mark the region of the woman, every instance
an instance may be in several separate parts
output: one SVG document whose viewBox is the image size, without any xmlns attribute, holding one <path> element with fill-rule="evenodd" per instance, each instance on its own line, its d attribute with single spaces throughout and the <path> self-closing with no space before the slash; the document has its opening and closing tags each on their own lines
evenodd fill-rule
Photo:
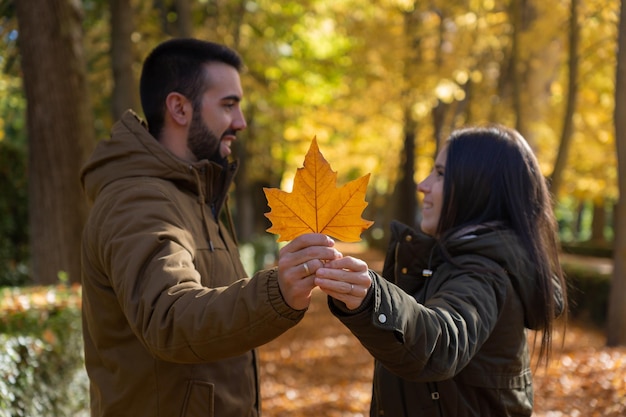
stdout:
<svg viewBox="0 0 626 417">
<path fill-rule="evenodd" d="M 316 283 L 329 297 L 330 309 L 351 331 L 376 359 L 370 416 L 528 416 L 532 414 L 533 394 L 529 351 L 525 328 L 542 330 L 540 358 L 545 359 L 549 355 L 554 321 L 567 307 L 564 278 L 558 260 L 556 227 L 548 190 L 533 152 L 519 133 L 501 126 L 455 130 L 437 157 L 434 169 L 417 187 L 423 195 L 421 234 L 397 222 L 392 223 L 391 240 L 381 278 L 359 259 L 347 257 L 329 262 L 316 271 Z"/>
</svg>

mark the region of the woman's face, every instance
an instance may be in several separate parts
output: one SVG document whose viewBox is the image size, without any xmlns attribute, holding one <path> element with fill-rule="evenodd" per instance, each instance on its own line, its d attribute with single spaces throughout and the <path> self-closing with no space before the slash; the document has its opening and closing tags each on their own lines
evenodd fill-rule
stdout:
<svg viewBox="0 0 626 417">
<path fill-rule="evenodd" d="M 435 165 L 430 174 L 422 181 L 418 185 L 418 190 L 424 194 L 422 205 L 422 213 L 421 228 L 423 232 L 431 236 L 435 236 L 441 214 L 443 198 L 443 189 L 447 150 L 446 147 L 440 151 L 436 159 Z"/>
</svg>

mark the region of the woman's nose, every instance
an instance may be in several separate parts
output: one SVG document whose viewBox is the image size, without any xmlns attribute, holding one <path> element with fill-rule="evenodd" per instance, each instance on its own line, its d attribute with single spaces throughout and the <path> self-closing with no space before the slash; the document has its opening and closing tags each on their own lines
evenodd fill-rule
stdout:
<svg viewBox="0 0 626 417">
<path fill-rule="evenodd" d="M 417 187 L 417 191 L 424 193 L 428 192 L 427 181 L 427 179 L 425 179 L 418 183 Z"/>
</svg>

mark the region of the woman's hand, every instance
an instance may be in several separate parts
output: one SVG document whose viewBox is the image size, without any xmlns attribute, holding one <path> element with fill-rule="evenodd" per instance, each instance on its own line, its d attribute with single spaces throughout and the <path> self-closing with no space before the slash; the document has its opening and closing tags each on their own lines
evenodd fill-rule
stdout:
<svg viewBox="0 0 626 417">
<path fill-rule="evenodd" d="M 278 283 L 285 302 L 294 309 L 301 310 L 309 307 L 312 290 L 315 286 L 315 273 L 325 262 L 339 258 L 343 255 L 334 248 L 334 240 L 323 234 L 310 233 L 299 236 L 280 249 L 278 264 Z"/>
<path fill-rule="evenodd" d="M 325 293 L 334 298 L 343 302 L 351 310 L 358 308 L 362 303 L 364 299 L 367 295 L 372 283 L 371 277 L 368 272 L 368 265 L 362 260 L 352 257 L 347 256 L 342 258 L 327 262 L 320 268 L 316 270 L 315 284 Z"/>
</svg>

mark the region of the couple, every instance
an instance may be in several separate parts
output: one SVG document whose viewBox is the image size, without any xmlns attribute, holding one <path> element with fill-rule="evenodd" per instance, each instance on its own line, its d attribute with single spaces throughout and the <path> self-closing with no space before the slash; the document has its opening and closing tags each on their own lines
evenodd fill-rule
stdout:
<svg viewBox="0 0 626 417">
<path fill-rule="evenodd" d="M 320 234 L 304 234 L 280 249 L 278 266 L 247 278 L 239 259 L 234 229 L 228 212 L 227 195 L 238 165 L 228 159 L 237 133 L 247 127 L 240 105 L 243 95 L 239 74 L 243 65 L 237 53 L 223 45 L 192 39 L 172 39 L 157 46 L 144 61 L 139 90 L 147 125 L 129 110 L 113 128 L 110 140 L 101 141 L 80 174 L 83 187 L 93 206 L 84 231 L 82 249 L 83 326 L 86 368 L 90 378 L 91 416 L 252 417 L 261 414 L 256 348 L 296 325 L 305 314 L 315 285 L 327 294 L 329 307 L 371 353 L 376 362 L 370 416 L 526 416 L 532 414 L 533 394 L 525 329 L 543 329 L 542 352 L 548 354 L 554 318 L 566 309 L 565 287 L 557 256 L 556 229 L 548 191 L 531 148 L 517 132 L 498 126 L 454 131 L 437 158 L 432 172 L 417 187 L 424 195 L 420 232 L 395 222 L 382 276 L 370 270 L 364 261 L 338 253 L 331 238 Z"/>
</svg>

